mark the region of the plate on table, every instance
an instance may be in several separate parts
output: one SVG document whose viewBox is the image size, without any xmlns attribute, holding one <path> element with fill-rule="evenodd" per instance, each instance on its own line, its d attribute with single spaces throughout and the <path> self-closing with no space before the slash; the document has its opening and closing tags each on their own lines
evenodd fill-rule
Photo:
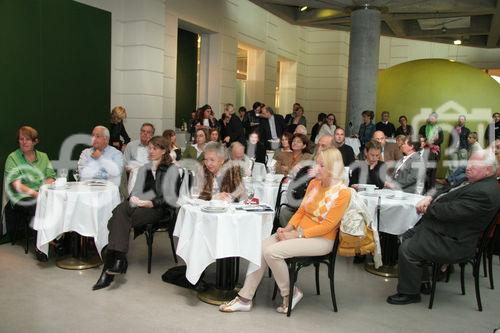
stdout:
<svg viewBox="0 0 500 333">
<path fill-rule="evenodd" d="M 220 206 L 221 207 L 213 206 L 204 206 L 206 207 L 202 207 L 201 210 L 202 212 L 211 213 L 223 213 L 227 211 L 228 207 L 224 207 Z"/>
</svg>

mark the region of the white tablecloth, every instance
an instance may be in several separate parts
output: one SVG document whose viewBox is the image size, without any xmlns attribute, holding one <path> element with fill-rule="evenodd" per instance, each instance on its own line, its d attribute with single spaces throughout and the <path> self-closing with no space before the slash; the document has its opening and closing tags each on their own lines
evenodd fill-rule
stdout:
<svg viewBox="0 0 500 333">
<path fill-rule="evenodd" d="M 100 254 L 102 249 L 108 242 L 108 235 L 107 222 L 112 215 L 112 211 L 120 202 L 120 196 L 118 187 L 112 183 L 108 182 L 105 186 L 90 186 L 83 183 L 68 183 L 67 188 L 59 189 L 52 189 L 46 185 L 41 187 L 37 201 L 37 206 L 34 221 L 34 229 L 37 230 L 37 248 L 48 255 L 48 248 L 49 242 L 65 232 L 73 231 L 78 233 L 83 236 L 93 237 L 97 248 Z"/>
<path fill-rule="evenodd" d="M 345 144 L 349 145 L 353 149 L 355 156 L 358 156 L 360 152 L 360 143 L 359 139 L 355 138 L 346 137 L 345 140 Z"/>
<path fill-rule="evenodd" d="M 247 259 L 249 263 L 247 275 L 260 267 L 261 257 L 261 242 L 271 234 L 273 223 L 274 213 L 255 213 L 235 211 L 233 207 L 224 213 L 206 213 L 201 211 L 201 207 L 186 204 L 181 207 L 178 215 L 174 233 L 179 239 L 176 252 L 187 264 L 186 277 L 192 284 L 196 283 L 207 266 L 219 259 L 229 257 L 241 257 Z"/>
<path fill-rule="evenodd" d="M 416 211 L 416 204 L 425 197 L 419 195 L 407 193 L 402 193 L 402 198 L 390 198 L 390 196 L 394 194 L 394 191 L 384 189 L 382 190 L 376 190 L 373 195 L 365 192 L 359 192 L 365 201 L 372 217 L 375 222 L 374 227 L 376 228 L 378 223 L 376 214 L 378 198 L 381 198 L 380 222 L 379 231 L 395 235 L 400 235 L 415 225 L 421 217 Z"/>
</svg>

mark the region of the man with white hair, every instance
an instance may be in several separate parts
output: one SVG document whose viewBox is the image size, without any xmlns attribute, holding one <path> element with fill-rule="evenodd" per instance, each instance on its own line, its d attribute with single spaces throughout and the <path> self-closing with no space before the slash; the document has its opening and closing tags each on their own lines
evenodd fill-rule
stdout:
<svg viewBox="0 0 500 333">
<path fill-rule="evenodd" d="M 490 151 L 482 151 L 473 154 L 469 160 L 466 169 L 467 181 L 456 187 L 450 188 L 446 191 L 432 196 L 427 196 L 416 205 L 417 213 L 424 214 L 415 228 L 410 230 L 405 234 L 406 238 L 399 249 L 399 280 L 396 294 L 388 297 L 387 302 L 391 304 L 402 305 L 420 301 L 421 286 L 423 269 L 422 262 L 456 263 L 465 260 L 473 255 L 480 235 L 494 218 L 500 207 L 500 188 L 497 184 L 494 171 L 494 159 Z"/>
<path fill-rule="evenodd" d="M 78 168 L 82 180 L 97 179 L 101 179 L 108 180 L 119 186 L 120 184 L 123 167 L 123 156 L 121 152 L 115 148 L 108 145 L 110 136 L 109 131 L 105 126 L 96 126 L 92 132 L 92 147 L 83 150 L 78 161 Z"/>
<path fill-rule="evenodd" d="M 297 125 L 297 127 L 295 129 L 293 134 L 297 134 L 297 133 L 305 135 L 307 135 L 307 128 L 303 125 Z"/>
</svg>

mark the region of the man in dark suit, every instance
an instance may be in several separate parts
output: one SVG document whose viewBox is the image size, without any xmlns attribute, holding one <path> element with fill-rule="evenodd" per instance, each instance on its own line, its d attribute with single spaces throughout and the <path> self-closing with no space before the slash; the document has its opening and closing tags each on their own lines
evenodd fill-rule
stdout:
<svg viewBox="0 0 500 333">
<path fill-rule="evenodd" d="M 408 193 L 412 193 L 421 194 L 424 186 L 426 173 L 426 169 L 421 155 L 416 151 L 421 143 L 411 141 L 411 137 L 406 137 L 404 142 L 401 147 L 402 152 L 405 156 L 398 161 L 395 166 L 392 178 L 392 181 L 386 181 L 385 187 L 393 189 L 398 189 Z"/>
<path fill-rule="evenodd" d="M 267 150 L 275 150 L 279 148 L 280 143 L 280 139 L 285 130 L 286 127 L 283 116 L 274 113 L 273 109 L 268 106 L 264 106 L 261 110 L 260 135 L 260 141 L 265 144 Z"/>
<path fill-rule="evenodd" d="M 243 126 L 245 129 L 245 136 L 247 139 L 251 132 L 255 131 L 259 127 L 260 121 L 261 109 L 263 105 L 263 103 L 256 101 L 253 105 L 251 110 L 247 112 L 246 112 L 245 116 L 242 121 Z"/>
<path fill-rule="evenodd" d="M 437 195 L 424 197 L 417 205 L 417 212 L 424 215 L 411 233 L 411 237 L 406 239 L 399 248 L 399 281 L 396 294 L 388 297 L 387 302 L 391 304 L 403 305 L 420 301 L 421 280 L 423 271 L 422 262 L 438 262 L 444 264 L 452 264 L 469 258 L 474 252 L 480 235 L 492 220 L 500 207 L 500 189 L 494 175 L 494 159 L 489 152 L 482 151 L 472 155 L 468 162 L 466 170 L 468 181 Z"/>
</svg>

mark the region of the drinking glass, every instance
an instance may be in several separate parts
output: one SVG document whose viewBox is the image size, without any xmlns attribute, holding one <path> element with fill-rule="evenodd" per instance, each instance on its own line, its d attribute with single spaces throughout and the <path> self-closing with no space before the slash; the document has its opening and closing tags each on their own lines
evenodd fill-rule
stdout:
<svg viewBox="0 0 500 333">
<path fill-rule="evenodd" d="M 58 178 L 64 178 L 66 179 L 68 175 L 68 169 L 64 168 L 62 168 L 58 170 Z"/>
<path fill-rule="evenodd" d="M 73 177 L 76 182 L 78 182 L 80 177 L 78 169 L 75 169 L 73 172 Z"/>
</svg>

